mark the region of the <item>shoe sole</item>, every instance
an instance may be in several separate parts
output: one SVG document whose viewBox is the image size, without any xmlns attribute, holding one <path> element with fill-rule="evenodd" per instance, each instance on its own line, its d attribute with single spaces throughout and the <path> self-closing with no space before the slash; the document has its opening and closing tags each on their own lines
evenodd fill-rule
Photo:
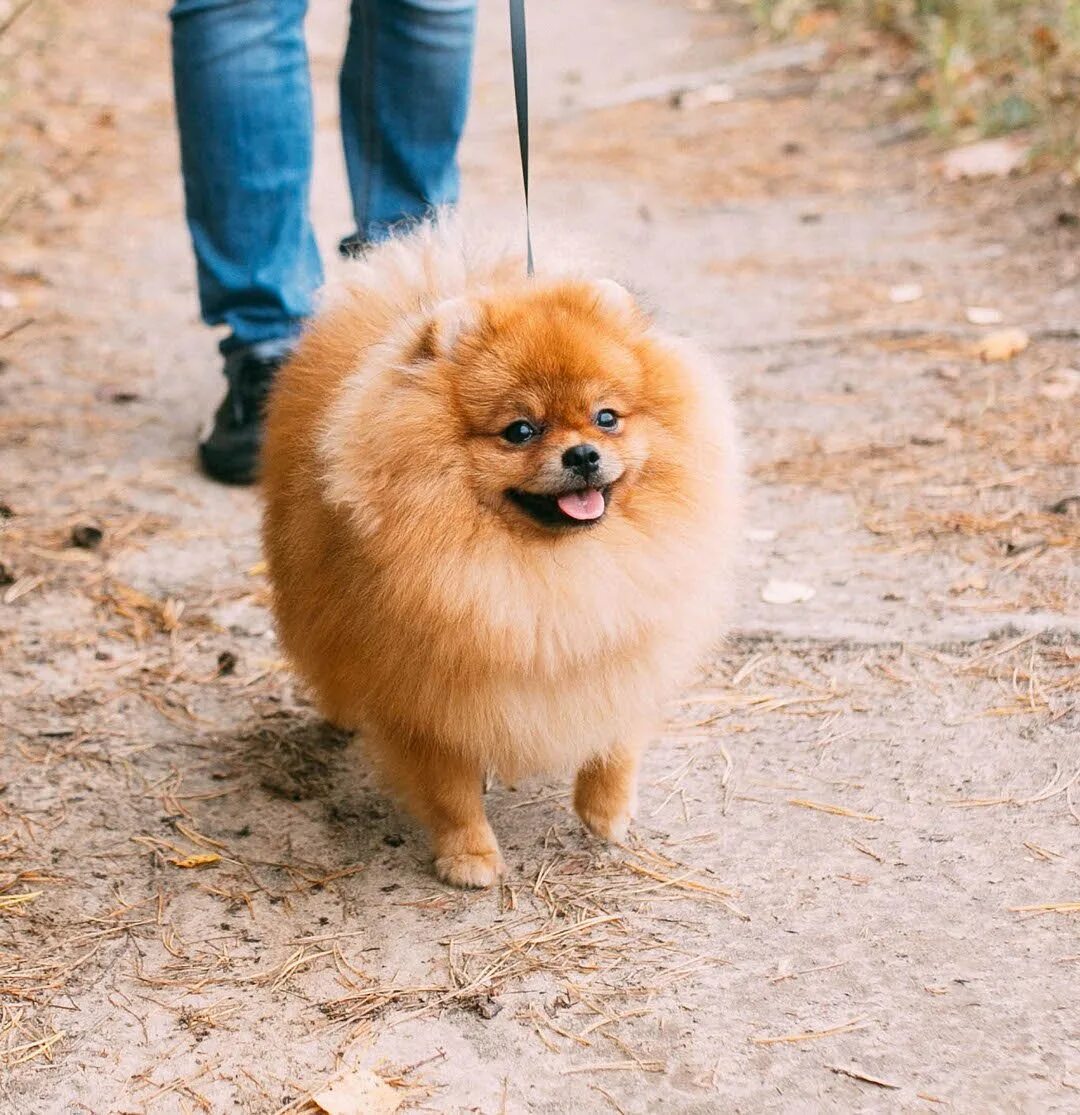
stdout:
<svg viewBox="0 0 1080 1115">
<path fill-rule="evenodd" d="M 199 444 L 199 458 L 203 473 L 215 481 L 234 486 L 249 486 L 257 480 L 256 466 L 240 467 L 230 458 L 226 459 L 217 455 L 204 444 Z"/>
</svg>

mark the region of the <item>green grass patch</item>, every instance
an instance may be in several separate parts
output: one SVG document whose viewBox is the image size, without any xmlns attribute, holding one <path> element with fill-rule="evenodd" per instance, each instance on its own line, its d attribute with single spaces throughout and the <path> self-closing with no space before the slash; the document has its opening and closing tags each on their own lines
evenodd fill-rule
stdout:
<svg viewBox="0 0 1080 1115">
<path fill-rule="evenodd" d="M 1062 155 L 1075 156 L 1080 134 L 1080 0 L 744 0 L 756 23 L 774 35 L 807 34 L 831 23 L 840 31 L 861 28 L 877 32 L 910 53 L 913 95 L 928 111 L 933 126 L 946 133 L 964 132 L 990 136 L 1034 127 L 1043 145 Z"/>
</svg>

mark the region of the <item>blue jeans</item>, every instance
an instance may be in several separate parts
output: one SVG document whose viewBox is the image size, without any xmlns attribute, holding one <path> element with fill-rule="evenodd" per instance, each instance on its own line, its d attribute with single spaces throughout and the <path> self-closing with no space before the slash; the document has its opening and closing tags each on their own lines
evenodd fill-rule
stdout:
<svg viewBox="0 0 1080 1115">
<path fill-rule="evenodd" d="M 314 128 L 309 70 L 303 28 L 308 0 L 176 0 L 171 10 L 174 79 L 187 217 L 197 263 L 199 299 L 204 322 L 230 327 L 222 351 L 294 336 L 309 312 L 323 273 L 308 212 Z M 357 234 L 361 242 L 379 241 L 394 227 L 424 218 L 436 207 L 455 203 L 459 189 L 456 150 L 466 116 L 475 24 L 475 0 L 352 0 L 349 37 L 340 76 L 341 130 Z"/>
</svg>

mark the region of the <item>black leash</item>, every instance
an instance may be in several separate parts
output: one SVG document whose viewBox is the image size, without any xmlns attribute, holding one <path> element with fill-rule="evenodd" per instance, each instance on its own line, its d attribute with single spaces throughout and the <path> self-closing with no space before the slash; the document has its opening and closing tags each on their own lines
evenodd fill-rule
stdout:
<svg viewBox="0 0 1080 1115">
<path fill-rule="evenodd" d="M 525 0 L 509 0 L 510 33 L 517 125 L 524 192 L 527 254 L 527 275 L 532 278 L 534 271 L 529 206 L 529 128 L 527 50 L 525 10 Z"/>
</svg>

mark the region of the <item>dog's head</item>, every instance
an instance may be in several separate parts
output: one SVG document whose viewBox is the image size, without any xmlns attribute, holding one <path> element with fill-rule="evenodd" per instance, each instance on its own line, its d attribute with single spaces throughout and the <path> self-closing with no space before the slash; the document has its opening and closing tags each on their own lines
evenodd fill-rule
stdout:
<svg viewBox="0 0 1080 1115">
<path fill-rule="evenodd" d="M 480 518 L 516 532 L 555 538 L 600 529 L 617 518 L 651 519 L 685 503 L 696 456 L 691 412 L 696 403 L 679 356 L 654 338 L 649 320 L 627 291 L 611 281 L 545 283 L 536 281 L 502 293 L 448 300 L 398 338 L 384 374 L 361 383 L 351 405 L 348 389 L 322 444 L 345 468 L 331 472 L 331 491 L 354 506 L 367 529 L 376 529 L 389 516 L 456 518 L 468 529 Z"/>
</svg>

